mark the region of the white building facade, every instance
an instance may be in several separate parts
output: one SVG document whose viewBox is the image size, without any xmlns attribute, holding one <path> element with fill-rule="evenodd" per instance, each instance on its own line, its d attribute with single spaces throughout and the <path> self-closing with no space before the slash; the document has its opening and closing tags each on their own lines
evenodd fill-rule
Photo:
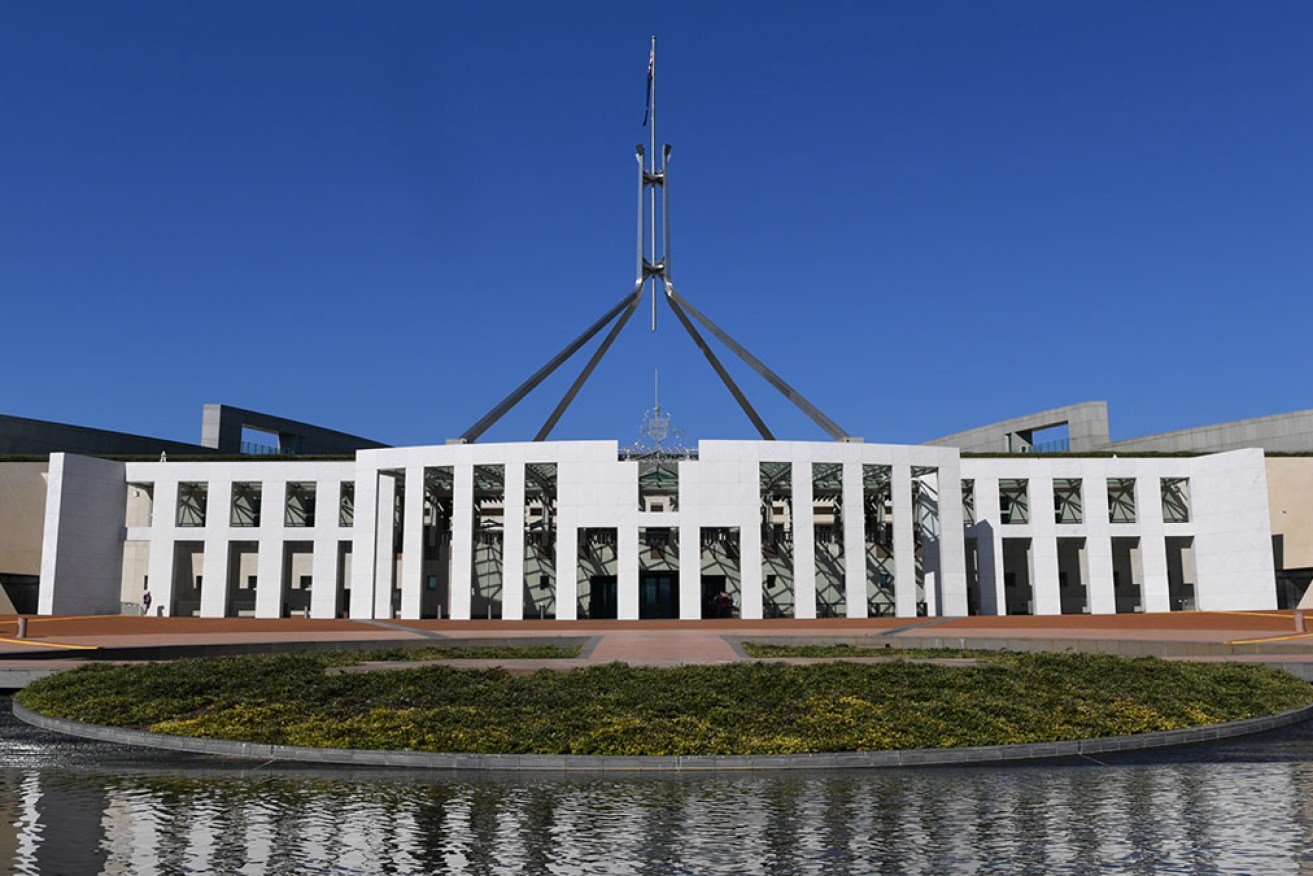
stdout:
<svg viewBox="0 0 1313 876">
<path fill-rule="evenodd" d="M 625 458 L 614 441 L 451 445 L 363 450 L 347 460 L 120 462 L 69 454 L 50 457 L 39 598 L 42 615 L 135 612 L 149 590 L 155 611 L 170 616 L 559 619 L 895 617 L 1262 609 L 1275 607 L 1272 544 L 1263 453 L 1252 449 L 1192 457 L 962 457 L 957 448 L 834 442 L 705 441 L 688 458 Z"/>
</svg>

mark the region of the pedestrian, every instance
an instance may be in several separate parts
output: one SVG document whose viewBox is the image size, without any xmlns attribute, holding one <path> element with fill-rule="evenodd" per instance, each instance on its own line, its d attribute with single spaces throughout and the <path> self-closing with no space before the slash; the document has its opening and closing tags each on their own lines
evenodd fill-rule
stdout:
<svg viewBox="0 0 1313 876">
<path fill-rule="evenodd" d="M 142 615 L 148 617 L 152 602 L 152 595 L 148 589 L 143 595 L 142 600 Z"/>
</svg>

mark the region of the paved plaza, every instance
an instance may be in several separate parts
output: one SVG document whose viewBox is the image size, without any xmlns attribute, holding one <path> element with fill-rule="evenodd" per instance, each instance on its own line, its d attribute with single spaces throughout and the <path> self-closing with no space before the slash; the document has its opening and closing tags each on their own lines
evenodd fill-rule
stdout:
<svg viewBox="0 0 1313 876">
<path fill-rule="evenodd" d="M 1186 658 L 1313 661 L 1313 633 L 1297 634 L 1293 611 L 1201 612 L 1091 616 L 1035 616 L 802 620 L 614 621 L 417 621 L 134 617 L 128 616 L 28 617 L 26 638 L 18 638 L 16 616 L 0 616 L 0 668 L 69 665 L 131 651 L 137 660 L 145 649 L 157 649 L 162 658 L 210 646 L 283 649 L 299 644 L 322 648 L 324 643 L 372 643 L 385 647 L 421 642 L 484 643 L 567 640 L 587 642 L 580 657 L 568 663 L 576 665 L 622 661 L 630 664 L 663 666 L 728 662 L 748 659 L 737 643 L 745 639 L 799 642 L 846 642 L 877 647 L 953 647 L 1096 650 Z"/>
</svg>

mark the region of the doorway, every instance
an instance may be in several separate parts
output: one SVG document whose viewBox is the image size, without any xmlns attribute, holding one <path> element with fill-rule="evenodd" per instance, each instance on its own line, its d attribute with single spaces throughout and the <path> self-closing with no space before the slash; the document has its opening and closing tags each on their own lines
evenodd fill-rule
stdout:
<svg viewBox="0 0 1313 876">
<path fill-rule="evenodd" d="M 678 584 L 677 576 L 668 572 L 643 573 L 640 579 L 640 592 L 639 619 L 675 619 L 679 617 Z"/>
<path fill-rule="evenodd" d="M 613 576 L 606 576 L 598 575 L 590 577 L 590 597 L 587 618 L 598 620 L 613 620 L 617 618 L 617 578 Z"/>
</svg>

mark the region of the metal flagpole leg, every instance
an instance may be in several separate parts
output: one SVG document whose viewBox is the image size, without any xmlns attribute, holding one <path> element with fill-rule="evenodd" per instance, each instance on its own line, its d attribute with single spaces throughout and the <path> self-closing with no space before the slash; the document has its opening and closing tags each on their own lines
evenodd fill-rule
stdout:
<svg viewBox="0 0 1313 876">
<path fill-rule="evenodd" d="M 600 345 L 557 406 L 534 438 L 533 441 L 545 441 L 548 436 L 577 394 L 635 311 L 641 301 L 641 283 L 631 295 L 629 306 L 614 324 Z"/>
<path fill-rule="evenodd" d="M 672 285 L 668 281 L 664 284 L 667 292 L 667 301 L 678 319 L 697 345 L 713 368 L 760 434 L 764 440 L 775 440 L 773 435 L 702 337 L 698 332 L 675 299 Z"/>
<path fill-rule="evenodd" d="M 831 436 L 838 441 L 848 437 L 848 433 L 785 382 L 770 369 L 688 302 L 676 293 L 672 285 L 667 283 L 667 294 L 672 306 L 678 304 L 683 308 L 722 342 Z"/>
<path fill-rule="evenodd" d="M 631 291 L 577 338 L 460 436 L 460 441 L 467 443 L 475 441 L 484 432 L 575 353 L 593 337 L 630 303 L 635 293 Z"/>
</svg>

